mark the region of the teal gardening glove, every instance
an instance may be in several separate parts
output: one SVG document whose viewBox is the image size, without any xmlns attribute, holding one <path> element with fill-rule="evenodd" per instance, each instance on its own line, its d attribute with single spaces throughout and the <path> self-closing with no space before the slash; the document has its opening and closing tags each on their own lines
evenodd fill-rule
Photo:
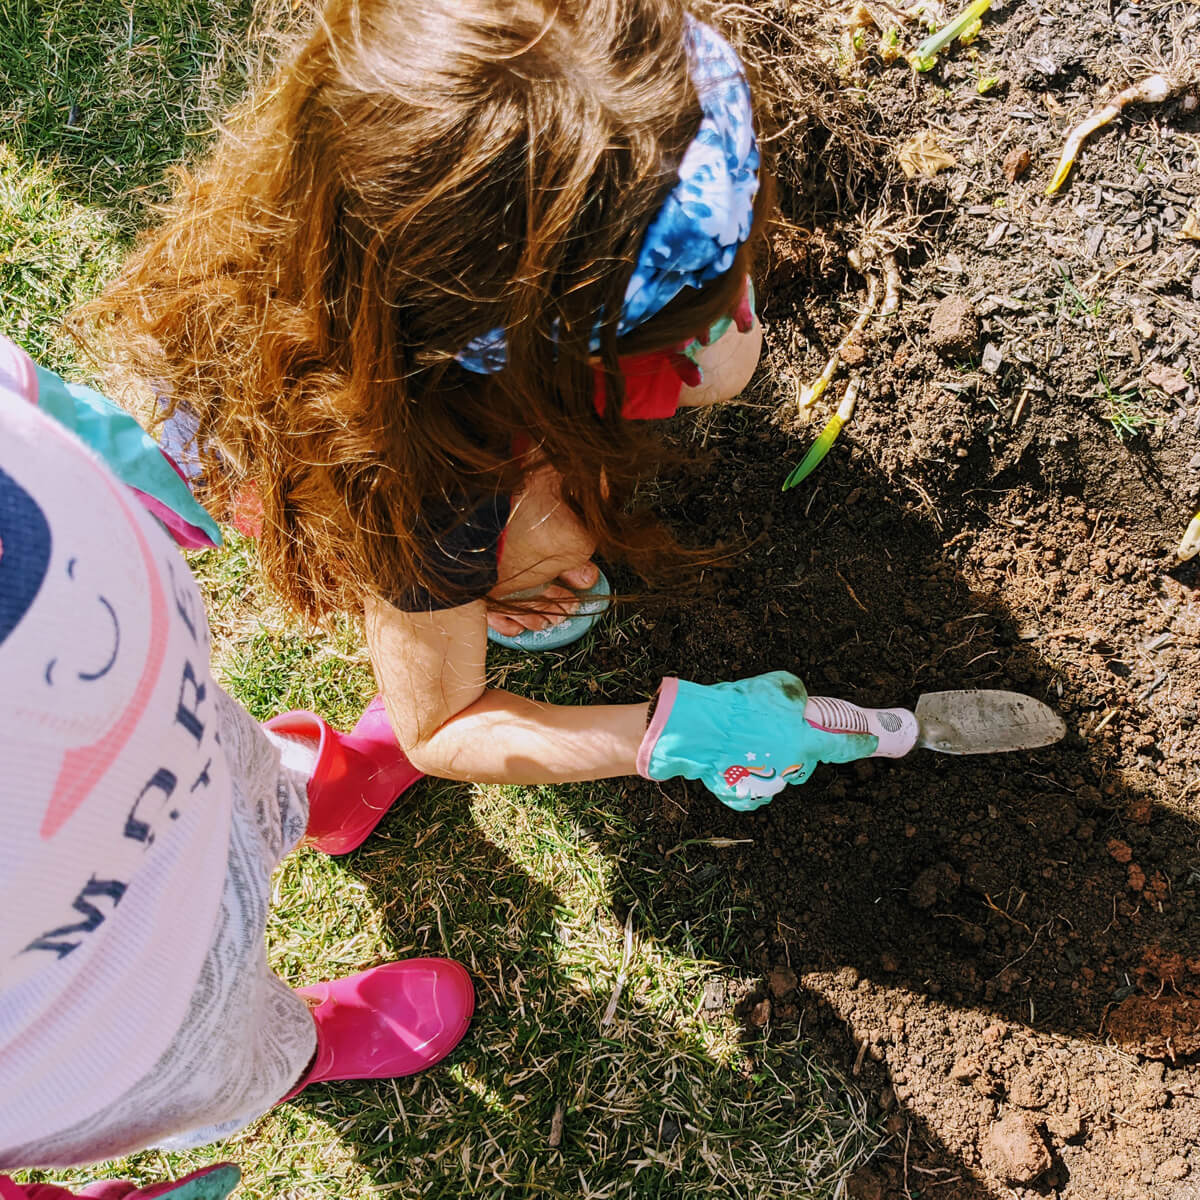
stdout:
<svg viewBox="0 0 1200 1200">
<path fill-rule="evenodd" d="M 644 778 L 662 780 L 677 777 L 700 780 L 721 802 L 738 811 L 751 811 L 763 805 L 789 784 L 804 784 L 819 762 L 849 762 L 874 755 L 880 743 L 874 734 L 829 732 L 807 722 L 804 715 L 809 696 L 801 680 L 789 672 L 777 671 L 747 679 L 707 686 L 672 678 L 663 679 L 654 713 L 638 753 L 637 770 Z"/>
</svg>

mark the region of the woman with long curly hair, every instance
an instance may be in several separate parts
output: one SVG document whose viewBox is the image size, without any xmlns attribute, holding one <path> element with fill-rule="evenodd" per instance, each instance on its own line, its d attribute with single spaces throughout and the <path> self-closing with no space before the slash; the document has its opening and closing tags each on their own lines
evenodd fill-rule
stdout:
<svg viewBox="0 0 1200 1200">
<path fill-rule="evenodd" d="M 510 783 L 549 783 L 627 775 L 699 777 L 725 803 L 752 808 L 823 761 L 856 756 L 866 745 L 807 725 L 801 683 L 782 674 L 709 688 L 667 680 L 655 703 L 561 707 L 486 686 L 487 639 L 533 648 L 562 643 L 588 626 L 608 586 L 590 559 L 597 548 L 658 576 L 688 557 L 655 520 L 629 507 L 635 482 L 663 453 L 647 419 L 733 398 L 751 378 L 762 345 L 749 275 L 768 204 L 747 72 L 726 37 L 673 0 L 330 0 L 307 40 L 228 129 L 201 170 L 181 176 L 174 204 L 92 311 L 139 374 L 169 398 L 172 425 L 190 430 L 207 495 L 256 530 L 264 574 L 296 612 L 316 621 L 341 612 L 361 613 L 386 715 L 414 774 Z M 313 739 L 312 726 L 300 721 L 288 736 Z"/>
</svg>

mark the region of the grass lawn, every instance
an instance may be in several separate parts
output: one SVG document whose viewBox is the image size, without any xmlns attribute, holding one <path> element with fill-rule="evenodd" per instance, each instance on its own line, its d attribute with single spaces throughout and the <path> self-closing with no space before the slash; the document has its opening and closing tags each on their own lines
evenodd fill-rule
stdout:
<svg viewBox="0 0 1200 1200">
<path fill-rule="evenodd" d="M 269 938 L 273 963 L 284 978 L 299 985 L 418 952 L 462 958 L 475 975 L 480 1003 L 472 1032 L 447 1065 L 416 1079 L 319 1087 L 261 1119 L 228 1143 L 184 1156 L 147 1152 L 102 1168 L 53 1176 L 72 1183 L 106 1174 L 153 1181 L 225 1157 L 243 1166 L 242 1195 L 638 1197 L 823 1197 L 841 1195 L 846 1174 L 879 1143 L 852 1086 L 822 1074 L 800 1043 L 747 1044 L 725 1005 L 704 1001 L 737 988 L 736 951 L 725 946 L 730 913 L 748 899 L 708 884 L 698 868 L 685 901 L 655 902 L 655 875 L 690 871 L 686 846 L 669 856 L 630 819 L 620 783 L 525 789 L 424 782 L 357 854 L 337 861 L 303 850 L 278 873 Z M 214 114 L 239 95 L 265 44 L 266 17 L 228 0 L 0 0 L 0 327 L 48 365 L 75 376 L 84 368 L 57 322 L 106 280 L 163 189 L 163 170 L 204 147 Z M 329 637 L 310 638 L 290 624 L 256 578 L 253 545 L 231 536 L 227 548 L 191 557 L 209 601 L 220 676 L 256 717 L 307 706 L 346 727 L 374 691 L 369 665 L 352 622 Z M 498 655 L 494 670 L 512 688 L 580 703 L 628 693 L 621 677 L 590 679 L 586 644 L 532 661 Z M 636 652 L 636 615 L 617 631 L 609 621 L 593 637 L 625 636 Z"/>
</svg>

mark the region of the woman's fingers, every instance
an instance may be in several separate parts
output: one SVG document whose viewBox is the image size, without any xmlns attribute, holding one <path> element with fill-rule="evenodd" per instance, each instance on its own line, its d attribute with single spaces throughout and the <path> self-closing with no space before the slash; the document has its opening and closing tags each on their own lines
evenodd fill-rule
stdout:
<svg viewBox="0 0 1200 1200">
<path fill-rule="evenodd" d="M 501 635 L 510 637 L 517 636 L 525 630 L 538 631 L 559 623 L 577 609 L 580 600 L 572 590 L 552 584 L 540 595 L 528 601 L 528 610 L 496 611 L 488 613 L 488 626 Z M 593 574 L 592 583 L 596 580 Z"/>
<path fill-rule="evenodd" d="M 589 561 L 578 567 L 564 571 L 560 574 L 559 579 L 568 588 L 580 590 L 587 590 L 594 586 L 599 576 L 599 570 L 593 562 Z"/>
</svg>

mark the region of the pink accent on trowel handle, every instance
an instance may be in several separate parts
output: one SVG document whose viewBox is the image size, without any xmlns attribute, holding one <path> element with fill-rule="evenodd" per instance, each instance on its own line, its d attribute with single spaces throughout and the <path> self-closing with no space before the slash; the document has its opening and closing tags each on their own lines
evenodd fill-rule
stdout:
<svg viewBox="0 0 1200 1200">
<path fill-rule="evenodd" d="M 815 728 L 826 732 L 842 734 L 874 734 L 878 739 L 878 747 L 871 757 L 899 758 L 908 754 L 916 745 L 920 731 L 915 713 L 903 708 L 878 709 L 861 707 L 840 699 L 814 696 L 808 699 L 804 712 L 805 720 Z"/>
</svg>

